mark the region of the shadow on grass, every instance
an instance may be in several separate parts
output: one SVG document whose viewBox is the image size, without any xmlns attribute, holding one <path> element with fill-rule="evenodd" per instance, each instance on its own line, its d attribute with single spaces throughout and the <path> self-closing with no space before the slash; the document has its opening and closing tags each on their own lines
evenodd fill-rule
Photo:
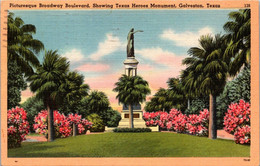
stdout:
<svg viewBox="0 0 260 166">
<path fill-rule="evenodd" d="M 41 157 L 53 157 L 63 155 L 57 153 L 50 149 L 52 149 L 62 147 L 64 146 L 60 145 L 52 145 L 54 144 L 49 145 L 45 143 L 33 143 L 29 142 L 31 143 L 24 143 L 23 142 L 22 147 L 10 149 L 8 149 L 8 157 L 32 157 L 36 156 Z M 50 153 L 46 153 L 46 151 L 50 151 Z M 64 154 L 66 154 L 65 152 Z"/>
</svg>

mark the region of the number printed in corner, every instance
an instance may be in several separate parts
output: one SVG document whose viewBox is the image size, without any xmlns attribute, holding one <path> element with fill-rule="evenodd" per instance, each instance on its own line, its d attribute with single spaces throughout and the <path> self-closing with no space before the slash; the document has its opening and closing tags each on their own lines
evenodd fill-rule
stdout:
<svg viewBox="0 0 260 166">
<path fill-rule="evenodd" d="M 250 4 L 244 4 L 245 9 L 246 8 L 249 8 L 250 6 Z"/>
</svg>

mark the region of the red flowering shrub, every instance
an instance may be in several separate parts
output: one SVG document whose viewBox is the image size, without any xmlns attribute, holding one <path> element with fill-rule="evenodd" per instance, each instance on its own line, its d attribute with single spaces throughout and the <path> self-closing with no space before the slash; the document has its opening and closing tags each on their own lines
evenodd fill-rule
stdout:
<svg viewBox="0 0 260 166">
<path fill-rule="evenodd" d="M 250 144 L 250 117 L 251 119 L 250 110 L 250 104 L 241 99 L 239 102 L 240 103 L 231 103 L 227 112 L 224 118 L 224 130 L 229 133 L 232 134 L 234 134 L 236 143 L 245 144 Z"/>
<path fill-rule="evenodd" d="M 61 137 L 67 137 L 71 135 L 72 133 L 72 124 L 75 123 L 78 127 L 79 134 L 83 134 L 86 130 L 91 128 L 92 125 L 93 124 L 85 119 L 81 119 L 81 115 L 74 114 L 76 115 L 70 114 L 67 118 L 64 114 L 60 114 L 57 110 L 53 112 L 54 116 L 54 120 L 55 136 L 56 138 Z M 35 120 L 34 129 L 35 130 L 37 134 L 38 133 L 47 136 L 48 132 L 47 125 L 47 114 L 48 116 L 47 110 L 43 110 L 35 117 L 34 122 Z"/>
<path fill-rule="evenodd" d="M 235 133 L 234 134 L 235 138 L 235 142 L 241 144 L 250 144 L 250 139 L 251 141 L 250 136 L 250 126 L 246 125 L 245 126 L 239 127 L 237 129 Z"/>
<path fill-rule="evenodd" d="M 13 108 L 7 111 L 7 117 L 8 129 L 7 127 L 8 135 L 8 148 L 11 148 L 20 147 L 23 140 L 25 140 L 25 136 L 29 133 L 29 123 L 28 123 L 26 115 L 27 115 L 26 111 L 22 108 L 16 107 L 17 108 Z"/>
<path fill-rule="evenodd" d="M 143 114 L 143 118 L 146 122 L 146 126 L 157 126 L 160 119 L 160 114 L 163 112 L 159 111 L 158 112 L 154 112 L 148 113 L 150 112 L 146 112 Z"/>
<path fill-rule="evenodd" d="M 158 124 L 162 129 L 166 129 L 167 127 L 168 117 L 168 113 L 167 112 L 163 112 L 159 111 L 160 113 L 160 118 Z"/>
<path fill-rule="evenodd" d="M 187 133 L 195 135 L 207 135 L 207 129 L 209 121 L 209 111 L 206 109 L 202 110 L 199 115 L 195 115 L 195 114 L 187 116 L 180 111 L 176 109 L 172 109 L 169 113 L 160 111 L 153 113 L 144 113 L 144 117 L 143 117 L 146 122 L 147 127 L 148 126 L 153 126 L 150 124 L 158 124 L 162 129 L 166 129 L 171 131 L 175 131 L 179 133 Z"/>
<path fill-rule="evenodd" d="M 193 135 L 205 136 L 208 135 L 208 131 L 209 115 L 209 111 L 206 109 L 205 108 L 202 112 L 201 110 L 199 115 L 194 114 L 190 115 L 189 116 L 187 120 L 187 124 L 186 124 L 188 132 Z"/>
</svg>

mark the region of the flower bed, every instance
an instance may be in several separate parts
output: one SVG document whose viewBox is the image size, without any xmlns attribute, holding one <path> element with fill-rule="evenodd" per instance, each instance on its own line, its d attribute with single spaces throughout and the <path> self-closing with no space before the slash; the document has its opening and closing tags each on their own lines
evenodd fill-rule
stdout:
<svg viewBox="0 0 260 166">
<path fill-rule="evenodd" d="M 54 121 L 55 135 L 56 138 L 63 137 L 67 137 L 72 135 L 72 127 L 73 123 L 75 123 L 78 129 L 79 134 L 84 134 L 87 130 L 91 128 L 92 124 L 92 123 L 86 120 L 81 118 L 81 115 L 75 114 L 69 114 L 67 117 L 63 114 L 62 114 L 55 110 L 53 113 L 54 117 Z M 48 132 L 47 125 L 47 110 L 43 110 L 35 117 L 34 122 L 35 120 L 34 128 L 35 132 L 47 136 Z"/>
<path fill-rule="evenodd" d="M 17 108 L 13 108 L 7 111 L 7 119 L 8 129 L 7 127 L 8 135 L 8 148 L 11 148 L 20 147 L 23 140 L 25 140 L 25 136 L 29 133 L 29 122 L 26 120 L 27 118 L 26 114 L 27 115 L 26 111 L 22 108 L 16 107 Z"/>
<path fill-rule="evenodd" d="M 244 101 L 245 100 L 240 100 L 239 103 L 234 103 L 230 104 L 229 108 L 224 118 L 224 130 L 229 133 L 234 135 L 235 137 L 235 142 L 241 144 L 250 144 L 250 140 L 251 136 L 250 131 L 250 117 L 251 119 L 250 110 L 250 104 Z"/>
<path fill-rule="evenodd" d="M 182 112 L 176 109 L 172 109 L 169 113 L 160 111 L 156 112 L 148 113 L 150 112 L 145 112 L 143 118 L 146 122 L 147 127 L 148 126 L 159 125 L 162 130 L 166 129 L 170 131 L 174 131 L 180 133 L 184 133 L 201 136 L 205 136 L 208 135 L 208 130 L 207 130 L 209 118 L 209 113 L 207 109 L 202 110 L 199 115 L 193 114 L 188 116 L 184 114 L 180 113 Z"/>
</svg>

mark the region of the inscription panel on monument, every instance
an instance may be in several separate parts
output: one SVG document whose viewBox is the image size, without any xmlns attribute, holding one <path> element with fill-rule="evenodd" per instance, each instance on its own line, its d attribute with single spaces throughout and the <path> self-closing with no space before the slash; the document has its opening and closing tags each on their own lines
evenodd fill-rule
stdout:
<svg viewBox="0 0 260 166">
<path fill-rule="evenodd" d="M 133 114 L 133 118 L 140 118 L 140 115 L 138 114 Z M 129 114 L 124 114 L 124 118 L 129 118 Z"/>
</svg>

